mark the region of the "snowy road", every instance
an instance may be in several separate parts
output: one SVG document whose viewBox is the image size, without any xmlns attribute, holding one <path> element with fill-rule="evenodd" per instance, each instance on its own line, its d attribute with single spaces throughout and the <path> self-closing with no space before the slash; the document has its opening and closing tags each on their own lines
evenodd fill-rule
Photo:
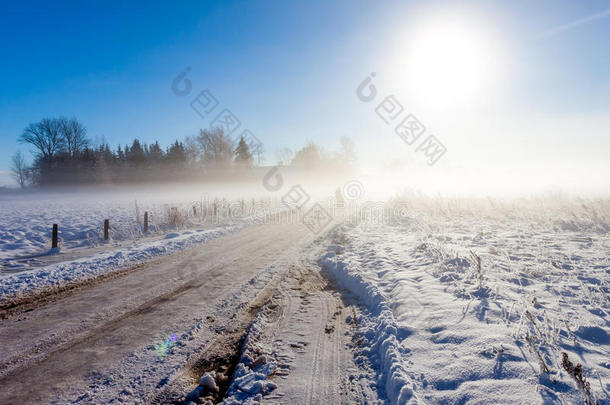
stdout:
<svg viewBox="0 0 610 405">
<path fill-rule="evenodd" d="M 163 384 L 163 377 L 178 370 L 199 348 L 206 347 L 216 336 L 231 328 L 264 291 L 275 274 L 268 269 L 286 268 L 310 242 L 311 235 L 304 226 L 297 225 L 260 225 L 211 241 L 199 247 L 160 259 L 117 278 L 77 290 L 72 294 L 30 311 L 12 316 L 0 322 L 0 338 L 4 342 L 0 357 L 0 403 L 48 402 L 61 403 L 76 401 L 90 404 L 106 396 L 120 395 L 132 397 L 127 402 L 146 396 Z M 177 342 L 170 352 L 157 357 L 150 353 L 160 337 L 171 334 Z M 313 300 L 312 305 L 324 304 Z"/>
</svg>

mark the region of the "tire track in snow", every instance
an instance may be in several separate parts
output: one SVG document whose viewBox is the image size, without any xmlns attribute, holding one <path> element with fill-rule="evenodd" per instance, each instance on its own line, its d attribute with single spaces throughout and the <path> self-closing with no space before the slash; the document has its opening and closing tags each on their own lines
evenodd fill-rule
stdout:
<svg viewBox="0 0 610 405">
<path fill-rule="evenodd" d="M 346 320 L 346 316 L 355 312 L 352 304 L 346 304 L 336 291 L 328 290 L 327 281 L 320 275 L 318 266 L 307 265 L 301 270 L 305 275 L 305 282 L 301 283 L 297 289 L 282 290 L 281 301 L 288 315 L 277 321 L 278 327 L 272 327 L 268 341 L 273 342 L 273 350 L 280 372 L 274 374 L 271 378 L 277 385 L 277 389 L 262 399 L 264 404 L 282 404 L 289 402 L 304 404 L 331 403 L 335 404 L 352 403 L 369 403 L 377 396 L 365 386 L 371 382 L 360 384 L 365 380 L 353 381 L 351 377 L 358 372 L 359 366 L 355 365 L 353 353 L 349 347 L 353 330 Z"/>
<path fill-rule="evenodd" d="M 313 387 L 321 387 L 326 388 L 326 385 L 320 382 L 319 380 L 324 377 L 324 373 L 319 373 L 319 368 L 325 365 L 321 364 L 320 353 L 324 352 L 324 344 L 325 342 L 322 335 L 325 327 L 325 320 L 328 319 L 328 314 L 324 307 L 324 303 L 320 301 L 318 296 L 314 297 L 314 298 L 318 307 L 317 315 L 315 319 L 317 322 L 313 330 L 316 331 L 315 336 L 315 346 L 312 360 L 310 377 L 307 386 L 306 396 L 308 399 L 308 404 L 314 403 L 314 396 L 320 393 L 315 391 Z"/>
</svg>

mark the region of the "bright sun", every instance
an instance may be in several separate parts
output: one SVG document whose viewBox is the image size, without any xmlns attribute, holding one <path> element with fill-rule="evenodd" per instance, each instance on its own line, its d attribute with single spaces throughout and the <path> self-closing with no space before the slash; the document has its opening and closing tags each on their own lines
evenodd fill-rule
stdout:
<svg viewBox="0 0 610 405">
<path fill-rule="evenodd" d="M 485 99 L 497 79 L 498 67 L 498 55 L 491 43 L 489 36 L 478 30 L 471 24 L 454 20 L 427 22 L 409 35 L 406 55 L 402 57 L 408 91 L 418 102 L 442 108 L 451 107 L 468 107 Z"/>
</svg>

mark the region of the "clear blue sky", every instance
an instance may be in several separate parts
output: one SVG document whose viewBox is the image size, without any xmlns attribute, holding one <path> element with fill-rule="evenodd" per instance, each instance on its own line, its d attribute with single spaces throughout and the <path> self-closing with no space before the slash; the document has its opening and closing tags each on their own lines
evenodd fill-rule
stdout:
<svg viewBox="0 0 610 405">
<path fill-rule="evenodd" d="M 504 56 L 510 66 L 501 103 L 504 118 L 531 113 L 539 117 L 606 117 L 610 110 L 610 16 L 602 13 L 610 8 L 608 1 L 549 1 L 484 2 L 428 1 L 424 2 L 360 1 L 267 1 L 103 2 L 99 1 L 5 2 L 0 18 L 0 47 L 2 51 L 0 111 L 0 183 L 5 183 L 10 156 L 17 150 L 29 150 L 16 142 L 25 125 L 47 116 L 76 116 L 86 125 L 92 140 L 105 138 L 113 147 L 137 137 L 146 142 L 158 140 L 164 145 L 209 125 L 188 107 L 194 93 L 207 88 L 265 143 L 267 161 L 275 161 L 275 151 L 283 146 L 296 147 L 311 139 L 333 149 L 342 135 L 354 136 L 365 150 L 372 141 L 369 132 L 378 130 L 375 115 L 354 97 L 355 88 L 368 73 L 392 71 L 386 55 L 400 53 L 401 33 L 426 13 L 467 13 L 491 28 L 508 50 Z M 171 92 L 171 81 L 189 65 L 193 95 L 179 98 Z M 607 146 L 608 121 L 598 120 L 599 133 L 573 134 L 598 149 Z M 468 148 L 461 143 L 446 141 L 456 150 Z"/>
</svg>

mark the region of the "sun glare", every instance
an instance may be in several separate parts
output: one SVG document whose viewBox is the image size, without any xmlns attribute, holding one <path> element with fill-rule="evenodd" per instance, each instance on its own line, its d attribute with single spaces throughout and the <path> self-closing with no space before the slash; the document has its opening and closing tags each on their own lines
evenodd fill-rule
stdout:
<svg viewBox="0 0 610 405">
<path fill-rule="evenodd" d="M 499 71 L 497 50 L 492 46 L 490 36 L 475 27 L 472 23 L 452 20 L 439 20 L 427 22 L 412 32 L 407 40 L 407 52 L 403 56 L 404 75 L 409 93 L 419 102 L 441 108 L 469 107 L 484 100 L 497 79 Z"/>
</svg>

